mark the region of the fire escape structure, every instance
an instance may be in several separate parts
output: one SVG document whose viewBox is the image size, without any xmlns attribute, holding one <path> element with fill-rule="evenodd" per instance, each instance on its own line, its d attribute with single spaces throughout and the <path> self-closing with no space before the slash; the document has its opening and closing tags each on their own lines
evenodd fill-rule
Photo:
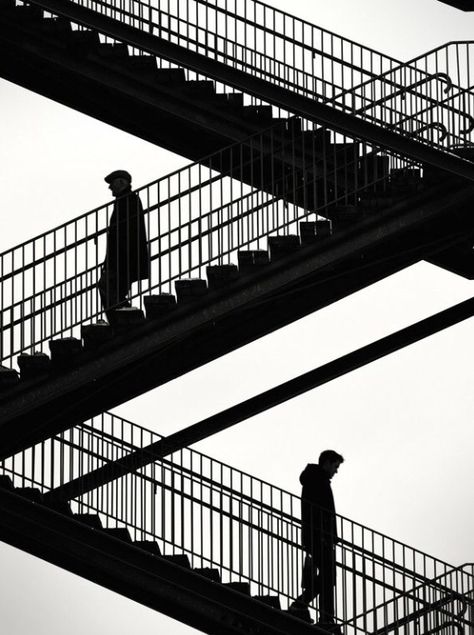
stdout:
<svg viewBox="0 0 474 635">
<path fill-rule="evenodd" d="M 262 411 L 474 315 L 473 298 L 165 438 L 109 413 L 110 409 L 424 259 L 468 279 L 474 279 L 474 168 L 471 145 L 474 93 L 458 69 L 454 79 L 449 62 L 455 42 L 407 63 L 388 57 L 255 0 L 190 0 L 173 4 L 167 1 L 0 0 L 0 76 L 187 158 L 191 164 L 140 188 L 150 252 L 150 277 L 131 288 L 132 308 L 115 308 L 113 323 L 104 322 L 97 287 L 113 203 L 96 208 L 0 255 L 1 302 L 0 433 L 0 539 L 210 634 L 269 634 L 326 632 L 429 635 L 474 632 L 474 571 L 471 564 L 456 568 L 342 517 L 337 518 L 341 540 L 337 547 L 337 623 L 332 631 L 311 624 L 318 617 L 318 604 L 296 616 L 287 609 L 299 592 L 303 561 L 298 499 L 283 490 L 192 450 L 188 446 Z"/>
</svg>

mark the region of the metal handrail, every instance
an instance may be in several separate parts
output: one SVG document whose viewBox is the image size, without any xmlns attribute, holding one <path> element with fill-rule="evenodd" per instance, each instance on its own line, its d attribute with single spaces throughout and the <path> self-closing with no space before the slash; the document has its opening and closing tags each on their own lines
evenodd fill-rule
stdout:
<svg viewBox="0 0 474 635">
<path fill-rule="evenodd" d="M 442 583 L 443 579 L 456 577 L 460 572 L 462 574 L 467 567 L 471 567 L 471 572 L 466 574 L 474 585 L 474 565 L 466 564 L 458 566 L 454 567 L 446 572 L 432 579 L 424 581 L 418 586 L 408 591 L 404 591 L 387 603 L 380 604 L 371 609 L 371 612 L 375 613 L 382 610 L 386 612 L 388 604 L 403 601 L 416 599 L 417 601 L 424 602 L 416 594 L 425 590 L 427 585 L 436 588 L 437 591 L 448 594 L 445 598 L 440 598 L 436 601 L 441 603 L 455 601 L 459 602 L 462 606 L 461 610 L 452 615 L 463 624 L 474 627 L 474 623 L 464 617 L 469 606 L 474 607 L 474 598 L 468 597 L 474 588 L 460 592 L 453 591 L 446 582 Z M 419 609 L 419 614 L 415 612 L 404 619 L 406 623 L 436 608 L 432 604 Z M 359 619 L 367 619 L 367 613 L 361 613 L 353 618 L 353 622 Z M 386 626 L 376 633 L 382 633 L 390 629 L 390 625 Z M 399 627 L 399 624 L 393 624 Z"/>
</svg>

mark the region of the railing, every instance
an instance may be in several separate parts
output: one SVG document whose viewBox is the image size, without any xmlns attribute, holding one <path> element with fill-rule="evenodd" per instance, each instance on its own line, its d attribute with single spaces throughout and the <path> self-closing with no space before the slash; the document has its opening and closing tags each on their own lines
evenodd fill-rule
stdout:
<svg viewBox="0 0 474 635">
<path fill-rule="evenodd" d="M 470 114 L 473 95 L 468 91 L 454 86 L 447 71 L 426 72 L 418 64 L 404 63 L 255 0 L 159 0 L 155 2 L 134 0 L 71 0 L 81 5 L 235 68 L 307 97 L 330 104 L 337 108 L 419 140 L 438 149 L 462 146 L 470 142 L 474 121 Z M 434 125 L 442 126 L 444 131 L 441 138 L 426 133 Z M 228 93 L 229 87 L 219 85 L 220 89 Z M 452 89 L 453 95 L 445 96 Z"/>
<path fill-rule="evenodd" d="M 163 554 L 187 554 L 193 567 L 218 568 L 224 582 L 237 581 L 250 583 L 252 595 L 278 595 L 284 609 L 299 595 L 304 556 L 301 545 L 300 498 L 290 493 L 193 450 L 184 449 L 125 476 L 119 471 L 116 480 L 72 501 L 73 511 L 81 513 L 98 513 L 106 527 L 126 527 L 134 540 L 156 540 Z M 337 568 L 336 613 L 347 634 L 384 632 L 405 635 L 432 632 L 417 630 L 420 619 L 430 626 L 454 624 L 442 633 L 456 633 L 470 623 L 464 607 L 472 607 L 473 570 L 454 570 L 445 563 L 358 523 L 338 515 L 336 519 L 340 541 L 337 547 Z M 12 477 L 16 487 L 38 487 L 44 493 L 158 440 L 159 435 L 109 413 L 105 413 L 1 462 L 0 470 Z M 311 609 L 313 618 L 317 617 L 317 602 Z"/>
<path fill-rule="evenodd" d="M 404 634 L 422 634 L 439 632 L 470 633 L 473 626 L 474 590 L 473 586 L 474 578 L 474 565 L 468 564 L 451 569 L 446 573 L 406 591 L 389 601 L 381 604 L 373 609 L 356 617 L 351 623 L 356 625 L 361 629 L 379 635 L 387 635 L 391 633 L 397 633 L 401 629 Z"/>
<path fill-rule="evenodd" d="M 365 143 L 293 118 L 238 144 L 166 176 L 137 190 L 144 207 L 150 266 L 149 278 L 133 285 L 128 297 L 141 307 L 146 294 L 172 292 L 174 282 L 180 278 L 203 277 L 207 266 L 236 262 L 238 250 L 267 249 L 267 236 L 274 234 L 299 234 L 299 221 L 315 221 L 329 216 L 336 205 L 354 206 L 372 191 L 390 187 L 390 170 L 413 166 L 411 162 Z M 11 365 L 19 352 L 48 352 L 48 341 L 54 337 L 80 336 L 79 327 L 103 317 L 97 287 L 106 250 L 108 226 L 115 205 L 108 203 L 14 248 L 0 255 L 1 361 Z"/>
<path fill-rule="evenodd" d="M 428 74 L 444 73 L 449 75 L 454 85 L 466 89 L 471 90 L 474 86 L 474 78 L 472 73 L 474 68 L 474 42 L 469 40 L 448 42 L 412 59 L 408 64 Z"/>
</svg>

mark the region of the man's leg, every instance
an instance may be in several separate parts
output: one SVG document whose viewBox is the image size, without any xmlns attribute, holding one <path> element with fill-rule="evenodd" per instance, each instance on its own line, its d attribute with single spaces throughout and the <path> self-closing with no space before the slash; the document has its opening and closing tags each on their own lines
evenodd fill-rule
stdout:
<svg viewBox="0 0 474 635">
<path fill-rule="evenodd" d="M 326 623 L 330 624 L 334 622 L 335 614 L 335 597 L 336 573 L 335 550 L 333 545 L 325 546 L 321 549 L 319 562 L 317 564 L 319 571 L 319 610 L 320 614 L 319 621 L 322 623 Z"/>
<path fill-rule="evenodd" d="M 296 616 L 305 619 L 304 614 L 308 612 L 309 605 L 319 593 L 319 580 L 315 563 L 310 553 L 306 553 L 305 560 L 303 568 L 301 584 L 303 592 L 290 606 L 288 611 Z"/>
<path fill-rule="evenodd" d="M 110 318 L 113 317 L 113 309 L 120 307 L 127 307 L 131 306 L 129 301 L 127 299 L 128 287 L 121 283 L 116 274 L 116 272 L 104 267 L 100 278 L 97 287 L 100 295 L 103 308 L 110 323 Z"/>
</svg>

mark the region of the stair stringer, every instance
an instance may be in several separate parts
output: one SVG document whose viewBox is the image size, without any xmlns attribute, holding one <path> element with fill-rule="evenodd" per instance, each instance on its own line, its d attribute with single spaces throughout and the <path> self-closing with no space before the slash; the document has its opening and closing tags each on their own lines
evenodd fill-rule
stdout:
<svg viewBox="0 0 474 635">
<path fill-rule="evenodd" d="M 291 635 L 325 633 L 322 629 L 318 629 L 242 594 L 142 550 L 45 507 L 29 501 L 14 493 L 0 488 L 0 539 L 9 544 L 142 604 L 209 634 L 222 635 L 252 634 L 267 635 Z"/>
</svg>

